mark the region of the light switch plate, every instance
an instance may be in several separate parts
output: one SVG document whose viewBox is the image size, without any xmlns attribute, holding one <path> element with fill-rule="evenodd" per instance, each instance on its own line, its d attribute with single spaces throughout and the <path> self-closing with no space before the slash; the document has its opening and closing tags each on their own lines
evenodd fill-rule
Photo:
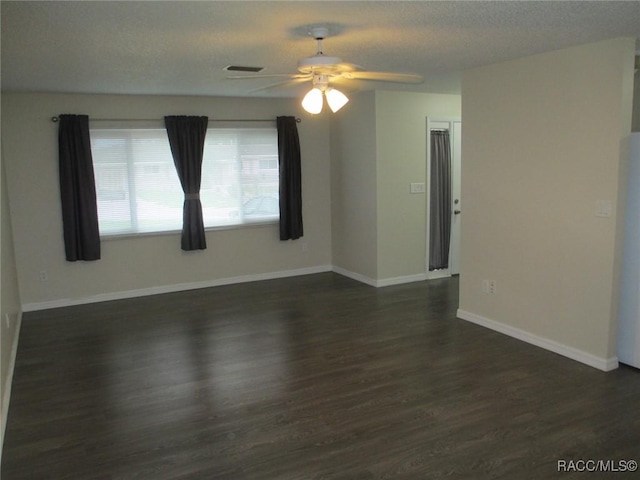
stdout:
<svg viewBox="0 0 640 480">
<path fill-rule="evenodd" d="M 425 183 L 411 183 L 410 186 L 410 193 L 414 194 L 421 193 L 425 193 Z"/>
<path fill-rule="evenodd" d="M 595 215 L 598 217 L 603 217 L 607 218 L 612 216 L 613 207 L 612 206 L 612 202 L 609 200 L 596 200 L 596 211 Z"/>
</svg>

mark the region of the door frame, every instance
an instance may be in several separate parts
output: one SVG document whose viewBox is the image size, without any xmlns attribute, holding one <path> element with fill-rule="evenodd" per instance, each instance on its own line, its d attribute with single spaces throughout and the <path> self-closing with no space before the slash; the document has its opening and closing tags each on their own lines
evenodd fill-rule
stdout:
<svg viewBox="0 0 640 480">
<path fill-rule="evenodd" d="M 461 117 L 432 117 L 426 116 L 426 165 L 425 180 L 426 192 L 425 199 L 426 217 L 425 260 L 425 270 L 427 279 L 433 279 L 450 277 L 452 274 L 450 268 L 437 270 L 433 271 L 429 271 L 430 224 L 430 197 L 431 193 L 430 182 L 431 160 L 431 130 L 442 128 L 434 126 L 437 124 L 447 123 L 451 138 L 452 152 L 452 163 L 454 159 L 453 147 L 454 143 L 453 135 L 454 129 L 453 127 L 454 123 L 462 123 Z M 449 265 L 451 265 L 451 260 L 452 252 L 450 249 Z M 455 174 L 455 167 L 452 165 L 452 175 Z M 460 162 L 460 170 L 461 168 L 462 159 Z M 452 204 L 454 210 L 456 206 Z"/>
</svg>

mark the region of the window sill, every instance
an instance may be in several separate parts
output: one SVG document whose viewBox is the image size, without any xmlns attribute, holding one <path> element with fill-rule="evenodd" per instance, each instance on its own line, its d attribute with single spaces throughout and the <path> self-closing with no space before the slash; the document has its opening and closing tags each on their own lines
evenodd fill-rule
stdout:
<svg viewBox="0 0 640 480">
<path fill-rule="evenodd" d="M 112 234 L 100 235 L 100 241 L 108 241 L 126 239 L 145 237 L 165 236 L 170 235 L 180 235 L 182 230 L 167 230 L 165 231 L 143 232 L 134 233 Z M 237 230 L 278 226 L 279 224 L 279 220 L 270 220 L 268 221 L 259 221 L 247 223 L 213 227 L 205 227 L 205 232 L 220 231 Z"/>
</svg>

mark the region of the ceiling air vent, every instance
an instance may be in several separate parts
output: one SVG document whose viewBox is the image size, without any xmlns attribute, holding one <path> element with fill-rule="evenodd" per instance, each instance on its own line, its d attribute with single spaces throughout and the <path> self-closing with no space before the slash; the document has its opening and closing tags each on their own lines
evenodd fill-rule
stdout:
<svg viewBox="0 0 640 480">
<path fill-rule="evenodd" d="M 244 72 L 251 72 L 256 73 L 260 72 L 264 70 L 264 67 L 242 66 L 230 65 L 225 67 L 222 69 L 227 71 Z"/>
</svg>

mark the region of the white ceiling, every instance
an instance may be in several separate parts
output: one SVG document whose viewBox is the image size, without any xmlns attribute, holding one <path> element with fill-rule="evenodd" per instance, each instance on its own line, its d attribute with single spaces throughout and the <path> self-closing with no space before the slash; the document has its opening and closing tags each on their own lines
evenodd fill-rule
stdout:
<svg viewBox="0 0 640 480">
<path fill-rule="evenodd" d="M 335 35 L 324 41 L 324 53 L 363 66 L 368 70 L 415 73 L 425 76 L 424 84 L 413 86 L 384 83 L 383 88 L 449 93 L 460 93 L 460 72 L 466 69 L 574 45 L 623 36 L 640 37 L 640 1 L 545 1 L 541 2 L 509 1 L 369 1 L 365 2 L 343 1 L 247 1 L 134 1 L 122 2 L 8 1 L 0 2 L 1 26 L 1 78 L 3 90 L 94 93 L 253 96 L 292 96 L 301 94 L 300 88 L 276 88 L 251 93 L 254 89 L 274 83 L 274 79 L 229 80 L 223 68 L 230 64 L 266 67 L 263 73 L 294 73 L 298 59 L 315 54 L 316 43 L 308 34 L 308 25 L 326 24 Z M 373 88 L 382 86 L 373 82 L 353 82 L 353 88 Z"/>
</svg>

